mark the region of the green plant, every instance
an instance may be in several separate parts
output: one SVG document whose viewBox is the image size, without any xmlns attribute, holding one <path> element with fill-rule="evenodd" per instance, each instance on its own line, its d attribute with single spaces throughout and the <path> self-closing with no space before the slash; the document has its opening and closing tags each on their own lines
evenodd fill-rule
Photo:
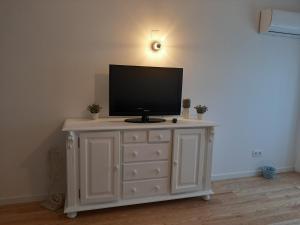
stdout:
<svg viewBox="0 0 300 225">
<path fill-rule="evenodd" d="M 202 105 L 198 105 L 194 107 L 196 109 L 197 113 L 203 114 L 208 111 L 208 110 L 207 106 L 203 105 L 202 107 Z"/>
<path fill-rule="evenodd" d="M 101 109 L 101 107 L 97 104 L 91 104 L 93 105 L 89 105 L 87 108 L 87 110 L 91 113 L 99 113 Z"/>
<path fill-rule="evenodd" d="M 183 99 L 183 108 L 190 108 L 191 102 L 191 100 L 189 99 Z"/>
</svg>

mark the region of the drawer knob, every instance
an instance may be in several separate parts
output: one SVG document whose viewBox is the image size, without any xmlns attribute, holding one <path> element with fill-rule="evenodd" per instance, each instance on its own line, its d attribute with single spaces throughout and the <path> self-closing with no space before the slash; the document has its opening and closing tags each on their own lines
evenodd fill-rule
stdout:
<svg viewBox="0 0 300 225">
<path fill-rule="evenodd" d="M 135 168 L 132 172 L 132 175 L 135 176 L 136 176 L 138 172 L 137 171 Z"/>
<path fill-rule="evenodd" d="M 178 165 L 178 161 L 174 161 L 173 164 L 175 166 L 177 166 Z"/>
<path fill-rule="evenodd" d="M 132 151 L 132 156 L 135 157 L 137 157 L 138 153 L 139 152 L 135 151 L 133 153 Z"/>
<path fill-rule="evenodd" d="M 155 191 L 159 191 L 160 189 L 160 187 L 161 186 L 157 185 L 153 188 L 155 188 Z"/>
<path fill-rule="evenodd" d="M 157 156 L 160 156 L 161 154 L 161 150 L 157 150 L 156 152 Z"/>
<path fill-rule="evenodd" d="M 160 168 L 156 168 L 155 170 L 156 174 L 160 174 L 160 170 L 161 172 Z"/>
<path fill-rule="evenodd" d="M 137 190 L 134 186 L 131 190 L 131 191 L 133 194 L 137 192 Z"/>
<path fill-rule="evenodd" d="M 160 133 L 158 137 L 160 140 L 163 139 L 163 135 L 161 134 Z"/>
<path fill-rule="evenodd" d="M 137 135 L 133 135 L 132 137 L 134 141 L 138 140 L 138 136 Z"/>
</svg>

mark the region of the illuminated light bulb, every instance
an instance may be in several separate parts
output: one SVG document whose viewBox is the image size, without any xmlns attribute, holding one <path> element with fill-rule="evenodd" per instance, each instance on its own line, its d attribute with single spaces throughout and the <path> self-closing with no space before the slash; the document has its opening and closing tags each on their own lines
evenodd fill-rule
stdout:
<svg viewBox="0 0 300 225">
<path fill-rule="evenodd" d="M 154 51 L 159 51 L 161 48 L 161 43 L 158 41 L 153 41 L 151 44 L 151 49 Z"/>
</svg>

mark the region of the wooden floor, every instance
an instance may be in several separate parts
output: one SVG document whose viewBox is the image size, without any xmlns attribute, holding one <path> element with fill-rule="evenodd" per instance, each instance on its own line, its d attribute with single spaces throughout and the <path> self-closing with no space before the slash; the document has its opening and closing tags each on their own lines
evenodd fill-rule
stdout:
<svg viewBox="0 0 300 225">
<path fill-rule="evenodd" d="M 37 203 L 20 204 L 0 207 L 0 225 L 56 225 L 60 224 L 101 225 L 204 225 L 234 225 L 238 224 L 249 225 L 300 225 L 300 174 L 292 173 L 286 173 L 278 175 L 277 179 L 271 181 L 258 177 L 240 179 L 215 182 L 214 187 L 215 194 L 209 202 L 205 202 L 199 198 L 195 198 L 157 203 L 115 208 L 111 209 L 97 210 L 86 212 L 81 212 L 76 219 L 69 219 L 64 216 L 62 212 L 52 212 L 43 208 Z"/>
</svg>

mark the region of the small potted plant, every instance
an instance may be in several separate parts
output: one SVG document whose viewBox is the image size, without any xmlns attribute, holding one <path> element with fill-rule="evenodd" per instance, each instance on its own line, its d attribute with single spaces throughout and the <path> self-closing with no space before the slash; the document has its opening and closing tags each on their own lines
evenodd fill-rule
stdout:
<svg viewBox="0 0 300 225">
<path fill-rule="evenodd" d="M 191 104 L 191 100 L 189 99 L 183 99 L 183 108 L 182 115 L 184 119 L 189 119 L 189 109 Z"/>
<path fill-rule="evenodd" d="M 87 108 L 87 109 L 91 114 L 92 118 L 95 120 L 99 118 L 99 113 L 101 109 L 101 107 L 97 104 L 91 104 L 93 105 L 89 105 Z"/>
<path fill-rule="evenodd" d="M 194 107 L 196 109 L 197 113 L 197 118 L 200 120 L 204 119 L 203 118 L 203 114 L 208 111 L 208 110 L 207 106 L 203 105 L 204 106 L 200 105 L 198 105 Z"/>
</svg>

